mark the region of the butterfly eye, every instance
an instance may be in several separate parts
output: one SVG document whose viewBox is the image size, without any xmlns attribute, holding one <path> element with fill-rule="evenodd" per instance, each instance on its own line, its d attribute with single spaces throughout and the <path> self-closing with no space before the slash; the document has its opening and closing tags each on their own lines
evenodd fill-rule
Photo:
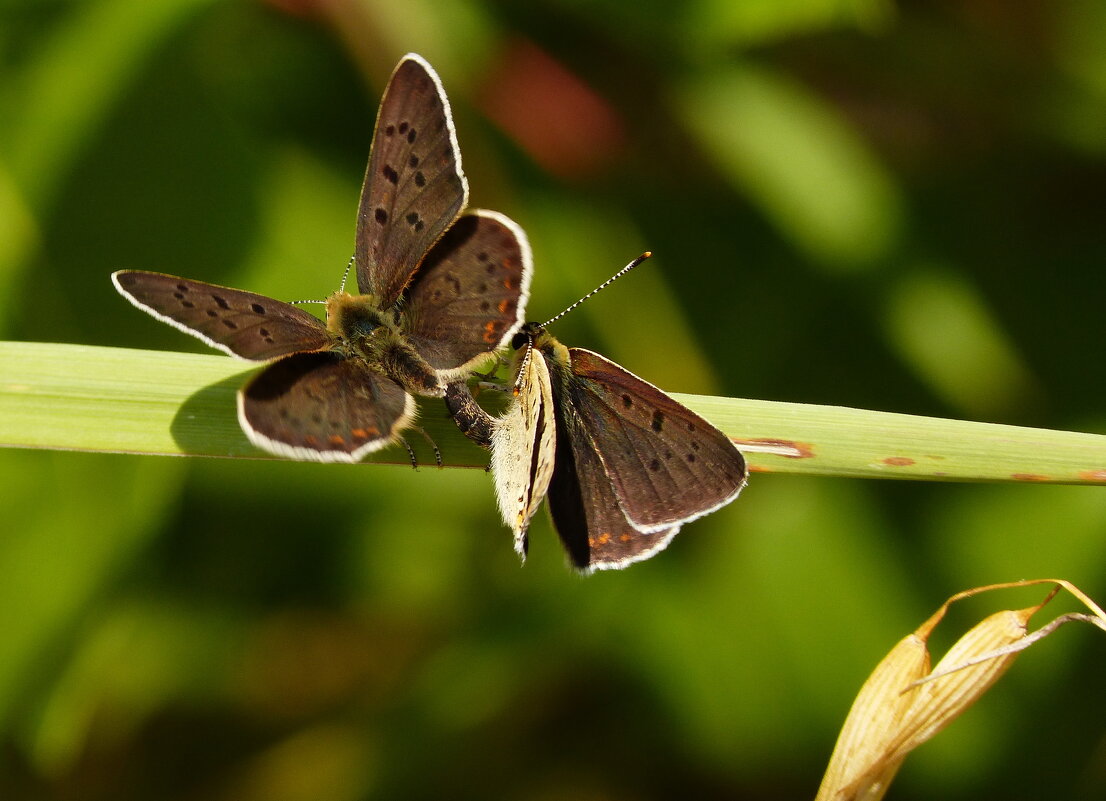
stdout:
<svg viewBox="0 0 1106 801">
<path fill-rule="evenodd" d="M 529 341 L 529 334 L 525 332 L 521 331 L 512 336 L 511 345 L 512 349 L 518 350 L 525 346 Z"/>
</svg>

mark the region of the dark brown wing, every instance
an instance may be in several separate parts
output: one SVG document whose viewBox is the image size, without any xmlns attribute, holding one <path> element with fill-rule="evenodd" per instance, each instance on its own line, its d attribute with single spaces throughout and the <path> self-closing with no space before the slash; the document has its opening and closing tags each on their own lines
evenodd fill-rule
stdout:
<svg viewBox="0 0 1106 801">
<path fill-rule="evenodd" d="M 415 408 L 414 399 L 395 382 L 369 366 L 364 360 L 343 358 L 332 352 L 294 354 L 269 365 L 239 391 L 239 420 L 251 441 L 260 448 L 287 458 L 328 462 L 336 461 L 357 462 L 366 454 L 391 444 L 399 431 L 413 419 Z"/>
<path fill-rule="evenodd" d="M 547 497 L 552 520 L 573 565 L 584 572 L 605 569 L 618 569 L 650 557 L 664 548 L 680 529 L 679 525 L 649 533 L 638 530 L 627 520 L 620 507 L 612 485 L 599 458 L 587 436 L 571 418 L 573 411 L 560 406 L 557 417 L 557 444 L 554 470 Z"/>
<path fill-rule="evenodd" d="M 411 343 L 444 380 L 466 375 L 478 362 L 505 345 L 521 324 L 528 296 L 532 265 L 531 253 L 524 232 L 512 221 L 497 212 L 479 210 L 461 216 L 428 254 L 409 289 L 407 332 Z"/>
<path fill-rule="evenodd" d="M 231 355 L 258 361 L 268 360 L 295 352 L 318 350 L 329 347 L 330 339 L 323 323 L 317 318 L 294 306 L 257 294 L 157 273 L 134 271 L 118 271 L 111 276 L 118 291 L 134 305 L 155 317 Z"/>
<path fill-rule="evenodd" d="M 724 434 L 697 414 L 618 365 L 589 350 L 570 348 L 571 376 L 563 384 L 565 399 L 578 415 L 580 427 L 597 452 L 623 512 L 632 525 L 644 531 L 657 531 L 706 515 L 735 499 L 748 478 L 744 458 Z"/>
<path fill-rule="evenodd" d="M 359 207 L 354 254 L 358 284 L 362 293 L 376 295 L 382 308 L 391 308 L 430 247 L 454 221 L 467 202 L 468 191 L 447 98 L 435 71 L 420 57 L 410 53 L 401 60 L 392 75 L 381 102 Z"/>
</svg>

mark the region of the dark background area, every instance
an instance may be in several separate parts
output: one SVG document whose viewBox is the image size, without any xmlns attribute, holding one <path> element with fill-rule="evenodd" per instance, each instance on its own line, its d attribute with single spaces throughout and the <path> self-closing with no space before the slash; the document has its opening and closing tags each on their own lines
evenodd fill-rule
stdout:
<svg viewBox="0 0 1106 801">
<path fill-rule="evenodd" d="M 826 404 L 1085 431 L 1105 431 L 1106 6 L 1096 0 L 1046 2 L 562 2 L 7 0 L 0 9 L 0 329 L 4 338 L 200 352 L 203 345 L 139 313 L 115 293 L 107 276 L 121 267 L 164 271 L 284 298 L 323 297 L 336 288 L 352 249 L 354 218 L 378 97 L 398 57 L 417 50 L 438 69 L 452 103 L 473 205 L 503 211 L 527 229 L 537 263 L 529 317 L 547 319 L 647 248 L 656 258 L 555 326 L 561 341 L 598 350 L 667 390 Z M 483 472 L 0 450 L 0 796 L 16 799 L 610 799 L 783 799 L 812 797 L 854 693 L 883 654 L 953 592 L 989 582 L 1058 575 L 1106 598 L 1106 496 L 1100 488 L 871 482 L 755 474 L 740 501 L 687 527 L 663 555 L 623 572 L 581 578 L 568 571 L 544 514 L 534 524 L 530 560 L 520 569 Z M 1071 626 L 1028 652 L 977 707 L 906 761 L 891 798 L 1106 798 L 1102 637 Z M 952 614 L 949 632 L 996 608 L 1030 605 L 1035 592 L 974 601 Z"/>
</svg>

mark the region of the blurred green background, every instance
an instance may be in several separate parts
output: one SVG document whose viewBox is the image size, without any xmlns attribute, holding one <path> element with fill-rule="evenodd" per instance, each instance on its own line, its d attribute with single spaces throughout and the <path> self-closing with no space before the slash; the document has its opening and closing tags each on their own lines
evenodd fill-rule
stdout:
<svg viewBox="0 0 1106 801">
<path fill-rule="evenodd" d="M 647 247 L 657 258 L 555 326 L 563 342 L 595 348 L 669 390 L 827 404 L 1106 432 L 1106 279 L 1106 5 L 1097 0 L 890 3 L 880 0 L 694 0 L 684 3 L 319 0 L 5 0 L 0 7 L 0 327 L 4 338 L 202 351 L 203 345 L 137 312 L 114 292 L 107 275 L 118 268 L 154 269 L 293 299 L 334 291 L 352 249 L 354 214 L 378 98 L 394 62 L 413 49 L 437 67 L 451 99 L 474 204 L 506 212 L 528 230 L 537 263 L 529 316 L 545 320 Z M 7 799 L 604 799 L 783 799 L 812 797 L 853 694 L 882 655 L 953 591 L 988 582 L 1057 574 L 1106 600 L 1106 493 L 1097 488 L 955 485 L 803 479 L 756 474 L 741 501 L 688 527 L 662 556 L 624 572 L 582 579 L 568 571 L 544 515 L 533 528 L 531 559 L 520 569 L 483 472 L 98 455 L 0 450 L 0 797 Z M 1106 798 L 1105 645 L 1091 630 L 1070 628 L 1030 651 L 983 702 L 907 762 L 892 798 Z M 951 623 L 1040 598 L 1036 592 L 970 603 Z"/>
</svg>

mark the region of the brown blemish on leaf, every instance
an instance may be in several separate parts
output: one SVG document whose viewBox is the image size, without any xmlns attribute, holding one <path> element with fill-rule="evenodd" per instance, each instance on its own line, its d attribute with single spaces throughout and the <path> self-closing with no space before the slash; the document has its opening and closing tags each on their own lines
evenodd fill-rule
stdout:
<svg viewBox="0 0 1106 801">
<path fill-rule="evenodd" d="M 1099 469 L 1095 470 L 1090 470 L 1079 472 L 1079 478 L 1088 481 L 1106 483 L 1106 469 Z"/>
<path fill-rule="evenodd" d="M 1015 473 L 1010 475 L 1012 479 L 1017 481 L 1036 482 L 1043 482 L 1051 480 L 1048 476 L 1038 474 L 1022 473 Z"/>
<path fill-rule="evenodd" d="M 887 465 L 897 467 L 914 465 L 916 463 L 914 459 L 907 457 L 887 457 L 881 461 Z"/>
</svg>

